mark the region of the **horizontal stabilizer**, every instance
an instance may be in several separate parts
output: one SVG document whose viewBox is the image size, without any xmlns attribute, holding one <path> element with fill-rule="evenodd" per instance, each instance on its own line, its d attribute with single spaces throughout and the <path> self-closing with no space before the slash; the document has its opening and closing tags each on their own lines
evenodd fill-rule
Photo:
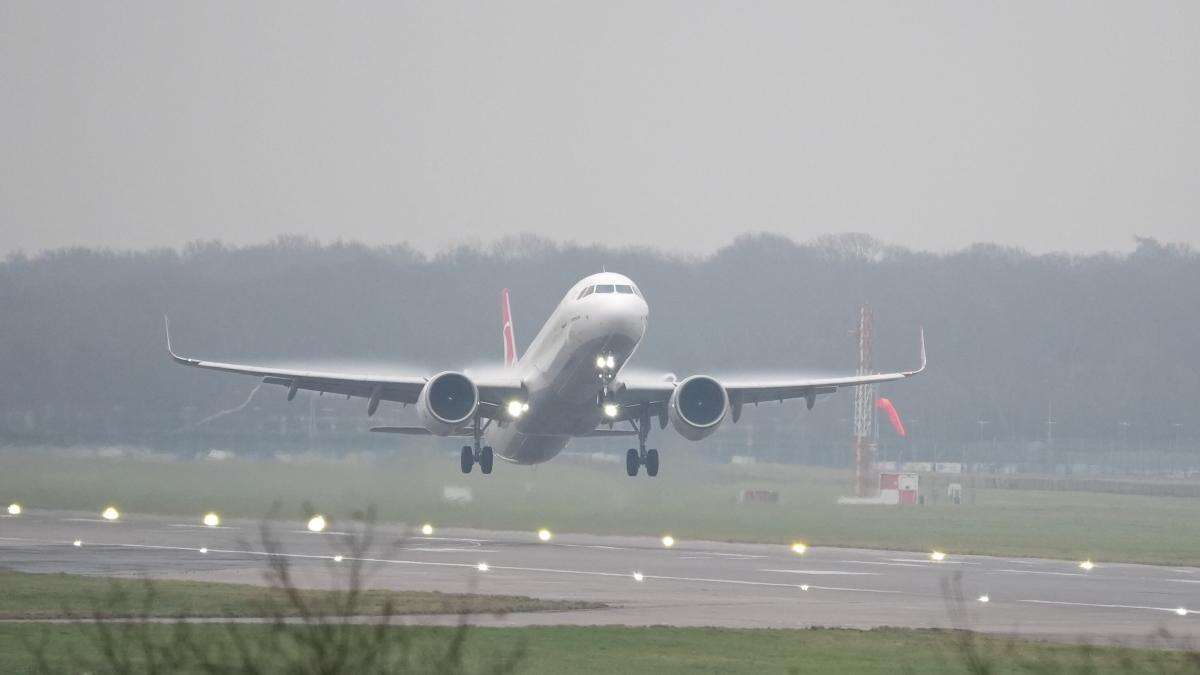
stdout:
<svg viewBox="0 0 1200 675">
<path fill-rule="evenodd" d="M 417 436 L 432 436 L 433 434 L 427 429 L 422 427 L 384 426 L 380 427 L 371 427 L 371 432 Z M 472 433 L 468 431 L 463 431 L 447 434 L 453 437 L 471 437 Z"/>
</svg>

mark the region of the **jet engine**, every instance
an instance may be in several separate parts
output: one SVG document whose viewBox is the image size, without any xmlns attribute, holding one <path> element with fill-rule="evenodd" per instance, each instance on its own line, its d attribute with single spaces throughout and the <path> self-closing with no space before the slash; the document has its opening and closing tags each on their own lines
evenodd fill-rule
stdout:
<svg viewBox="0 0 1200 675">
<path fill-rule="evenodd" d="M 674 428 L 682 437 L 693 441 L 702 439 L 714 433 L 726 416 L 729 405 L 729 397 L 723 386 L 712 377 L 696 375 L 685 379 L 674 389 L 669 402 L 669 417 Z"/>
<path fill-rule="evenodd" d="M 463 374 L 455 372 L 442 372 L 426 382 L 419 395 L 416 406 L 423 426 L 436 436 L 447 436 L 471 420 L 478 406 L 479 398 L 478 389 L 472 380 Z"/>
</svg>

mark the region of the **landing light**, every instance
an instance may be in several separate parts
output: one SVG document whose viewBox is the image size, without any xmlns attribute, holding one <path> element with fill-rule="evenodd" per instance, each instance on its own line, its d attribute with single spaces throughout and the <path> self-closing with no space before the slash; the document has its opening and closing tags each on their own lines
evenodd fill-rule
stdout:
<svg viewBox="0 0 1200 675">
<path fill-rule="evenodd" d="M 941 562 L 946 559 L 946 555 L 943 551 L 935 550 L 930 553 L 930 559 L 935 562 Z"/>
<path fill-rule="evenodd" d="M 219 515 L 214 512 L 210 512 L 205 514 L 202 522 L 206 527 L 215 528 L 219 526 L 221 521 Z"/>
<path fill-rule="evenodd" d="M 22 512 L 22 506 L 18 503 L 11 503 L 7 508 L 7 513 L 12 516 L 19 516 Z"/>
<path fill-rule="evenodd" d="M 118 510 L 114 506 L 109 506 L 101 514 L 103 519 L 110 521 L 115 521 L 119 519 L 120 515 Z"/>
<path fill-rule="evenodd" d="M 528 409 L 528 404 L 518 400 L 512 400 L 507 403 L 506 409 L 509 416 L 513 418 L 517 418 Z"/>
<path fill-rule="evenodd" d="M 606 358 L 606 366 L 610 369 L 615 368 L 616 361 L 614 356 L 610 354 Z"/>
<path fill-rule="evenodd" d="M 486 562 L 480 562 L 476 567 L 479 572 L 488 572 L 490 568 Z"/>
<path fill-rule="evenodd" d="M 1089 559 L 1079 563 L 1079 568 L 1085 571 L 1090 571 L 1095 567 L 1094 563 Z"/>
<path fill-rule="evenodd" d="M 791 547 L 792 552 L 798 555 L 804 555 L 807 550 L 807 546 L 805 543 L 797 541 L 792 544 Z"/>
<path fill-rule="evenodd" d="M 543 528 L 538 531 L 537 535 L 540 541 L 545 542 L 549 542 L 552 538 L 552 533 L 547 529 Z"/>
<path fill-rule="evenodd" d="M 312 532 L 317 533 L 322 532 L 326 527 L 327 523 L 323 515 L 318 514 L 311 517 L 307 524 L 307 529 Z"/>
<path fill-rule="evenodd" d="M 619 406 L 614 403 L 606 403 L 603 407 L 604 412 L 607 417 L 613 418 L 617 417 L 619 413 Z"/>
<path fill-rule="evenodd" d="M 644 574 L 639 571 L 635 571 L 633 574 L 633 578 L 636 582 L 640 582 L 644 581 Z"/>
<path fill-rule="evenodd" d="M 599 370 L 605 368 L 607 362 L 603 354 L 596 357 L 596 366 Z"/>
<path fill-rule="evenodd" d="M 426 536 L 430 536 L 434 533 L 434 529 L 432 525 L 428 523 L 422 524 L 421 531 L 422 535 Z"/>
<path fill-rule="evenodd" d="M 982 603 L 986 603 L 990 602 L 990 597 L 986 594 L 979 596 L 978 601 L 978 602 Z"/>
<path fill-rule="evenodd" d="M 668 534 L 663 536 L 661 540 L 663 546 L 667 548 L 673 547 L 675 543 L 674 537 Z"/>
</svg>

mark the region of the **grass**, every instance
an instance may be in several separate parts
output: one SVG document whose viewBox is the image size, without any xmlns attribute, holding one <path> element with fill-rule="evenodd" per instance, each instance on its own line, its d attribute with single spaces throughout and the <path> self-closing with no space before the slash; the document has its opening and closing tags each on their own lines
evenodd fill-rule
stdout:
<svg viewBox="0 0 1200 675">
<path fill-rule="evenodd" d="M 910 672 L 927 674 L 968 672 L 967 644 L 977 672 L 1001 673 L 1076 672 L 1099 673 L 1200 673 L 1200 661 L 1195 653 L 1108 647 L 1083 647 L 923 630 L 880 629 L 868 631 L 837 629 L 781 630 L 746 630 L 702 628 L 536 627 L 532 628 L 476 628 L 467 633 L 462 665 L 467 672 L 486 670 L 495 658 L 522 649 L 516 672 L 570 674 L 603 671 L 630 673 L 751 673 L 798 672 L 877 673 Z M 30 649 L 40 646 L 54 672 L 95 668 L 101 654 L 94 627 L 82 624 L 0 624 L 0 671 L 14 673 L 29 672 L 35 667 Z M 208 624 L 191 626 L 196 641 L 229 660 L 236 654 L 228 625 Z M 408 628 L 410 640 L 435 644 L 451 640 L 453 628 Z M 276 626 L 241 625 L 234 628 L 248 645 L 264 643 Z M 142 625 L 150 641 L 170 641 L 173 625 Z M 368 631 L 371 627 L 357 625 L 347 630 Z M 188 672 L 186 666 L 173 669 Z"/>
<path fill-rule="evenodd" d="M 299 611 L 278 588 L 242 584 L 155 580 L 152 585 L 143 581 L 62 574 L 31 574 L 0 570 L 0 619 L 90 618 L 95 617 L 175 617 L 179 616 L 206 617 L 295 616 Z M 478 614 L 596 608 L 604 605 L 595 603 L 543 600 L 520 596 L 501 596 L 408 591 L 365 590 L 357 600 L 356 613 L 365 615 L 394 614 L 401 615 L 468 612 Z M 336 612 L 335 606 L 344 596 L 336 591 L 300 590 L 304 605 L 329 613 Z"/>
<path fill-rule="evenodd" d="M 846 492 L 851 480 L 845 472 L 780 465 L 714 466 L 677 454 L 665 455 L 663 473 L 656 479 L 625 477 L 623 465 L 593 463 L 566 457 L 533 468 L 498 463 L 493 476 L 461 475 L 455 458 L 441 454 L 399 456 L 384 460 L 320 460 L 285 462 L 270 460 L 187 461 L 80 458 L 10 451 L 1 457 L 0 500 L 16 500 L 33 507 L 98 511 L 111 502 L 126 512 L 171 514 L 196 519 L 213 508 L 227 517 L 262 518 L 277 502 L 296 515 L 305 500 L 336 520 L 374 503 L 381 521 L 532 531 L 545 526 L 556 532 L 658 535 L 668 531 L 681 541 L 689 538 L 777 543 L 802 539 L 814 545 L 921 550 L 940 548 L 950 552 L 1185 565 L 1200 561 L 1200 501 L 1186 498 L 1077 492 L 977 490 L 975 504 L 908 507 L 837 506 L 836 497 Z M 779 505 L 737 505 L 734 498 L 742 488 L 774 489 L 781 495 Z M 470 504 L 450 504 L 441 499 L 445 485 L 471 487 L 474 498 Z"/>
</svg>

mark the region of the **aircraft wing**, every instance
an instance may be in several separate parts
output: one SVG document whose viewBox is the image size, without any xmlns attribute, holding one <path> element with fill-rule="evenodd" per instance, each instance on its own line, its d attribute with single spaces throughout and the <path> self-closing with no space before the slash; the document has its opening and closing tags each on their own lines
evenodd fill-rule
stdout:
<svg viewBox="0 0 1200 675">
<path fill-rule="evenodd" d="M 922 329 L 920 336 L 920 365 L 916 370 L 826 378 L 768 379 L 732 379 L 717 378 L 728 394 L 731 406 L 736 408 L 743 404 L 803 398 L 811 405 L 817 395 L 835 393 L 839 388 L 875 384 L 905 379 L 923 372 L 927 364 L 924 334 Z M 660 381 L 628 381 L 618 396 L 622 409 L 629 408 L 629 412 L 621 415 L 621 419 L 636 418 L 643 405 L 649 407 L 651 415 L 664 413 L 671 393 L 681 380 L 667 379 Z"/>
<path fill-rule="evenodd" d="M 177 355 L 172 348 L 168 321 L 166 325 L 168 353 L 176 363 L 197 368 L 259 377 L 265 383 L 288 387 L 289 401 L 298 389 L 369 399 L 368 413 L 373 414 L 380 400 L 411 404 L 415 403 L 428 378 L 423 376 L 401 377 L 386 375 L 357 374 L 278 368 L 200 360 Z M 491 378 L 482 380 L 473 378 L 479 390 L 481 416 L 488 418 L 499 415 L 503 401 L 522 393 L 521 383 L 514 378 L 510 381 Z"/>
</svg>

